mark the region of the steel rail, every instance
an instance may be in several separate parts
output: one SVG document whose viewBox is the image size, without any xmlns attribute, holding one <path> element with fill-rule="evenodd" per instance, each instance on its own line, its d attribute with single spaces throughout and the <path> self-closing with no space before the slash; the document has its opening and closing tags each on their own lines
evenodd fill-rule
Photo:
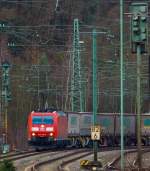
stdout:
<svg viewBox="0 0 150 171">
<path fill-rule="evenodd" d="M 86 149 L 82 150 L 84 149 L 81 150 L 81 149 L 78 151 L 73 151 L 73 152 L 68 154 L 64 154 L 58 157 L 53 158 L 53 159 L 42 161 L 40 161 L 32 166 L 31 170 L 35 171 L 41 166 L 46 164 L 50 164 L 56 161 L 66 158 L 79 154 L 84 153 L 86 153 L 86 155 L 91 153 L 92 155 L 92 150 Z"/>
<path fill-rule="evenodd" d="M 118 164 L 121 159 L 121 155 L 120 155 L 118 156 L 110 163 L 106 166 L 106 169 L 116 170 L 120 170 L 120 168 L 115 166 L 118 165 Z M 125 151 L 124 153 L 125 157 L 124 158 L 129 154 L 133 153 L 137 153 L 137 149 L 131 149 L 133 150 Z M 143 148 L 142 151 L 144 153 L 150 152 L 150 147 L 148 146 L 147 146 Z M 135 168 L 135 164 L 136 162 L 134 159 L 133 166 L 132 164 L 133 168 Z M 125 165 L 124 168 L 126 168 Z"/>
</svg>

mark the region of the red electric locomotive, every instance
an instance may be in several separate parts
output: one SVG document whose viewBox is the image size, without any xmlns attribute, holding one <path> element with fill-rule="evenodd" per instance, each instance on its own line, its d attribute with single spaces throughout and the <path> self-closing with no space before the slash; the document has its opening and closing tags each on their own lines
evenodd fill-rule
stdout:
<svg viewBox="0 0 150 171">
<path fill-rule="evenodd" d="M 29 114 L 28 119 L 28 143 L 31 145 L 37 146 L 46 145 L 46 146 L 51 145 L 55 145 L 59 146 L 60 145 L 62 146 L 67 145 L 68 141 L 67 138 L 68 126 L 67 117 L 65 113 L 60 111 L 49 111 L 47 110 L 46 112 L 38 111 L 33 111 Z"/>
</svg>

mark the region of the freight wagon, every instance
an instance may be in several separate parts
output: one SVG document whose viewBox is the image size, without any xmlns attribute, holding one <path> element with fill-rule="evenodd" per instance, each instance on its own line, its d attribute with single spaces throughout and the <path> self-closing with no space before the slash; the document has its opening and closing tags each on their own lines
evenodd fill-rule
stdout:
<svg viewBox="0 0 150 171">
<path fill-rule="evenodd" d="M 92 124 L 92 113 L 86 113 L 88 112 L 82 113 L 77 113 L 69 112 L 68 115 L 68 137 L 72 139 L 73 145 L 77 146 L 79 144 L 84 147 L 84 146 L 91 145 L 92 143 L 91 139 L 90 128 Z M 102 130 L 101 139 L 98 144 L 101 146 L 103 145 L 110 146 L 116 146 L 120 145 L 120 114 L 114 113 L 99 113 L 101 114 L 97 114 L 97 124 L 101 126 Z M 124 139 L 125 145 L 135 145 L 137 144 L 136 125 L 136 115 L 134 114 L 124 114 Z M 143 145 L 150 145 L 150 113 L 146 113 L 148 114 L 142 114 L 141 117 L 141 125 L 142 141 Z"/>
</svg>

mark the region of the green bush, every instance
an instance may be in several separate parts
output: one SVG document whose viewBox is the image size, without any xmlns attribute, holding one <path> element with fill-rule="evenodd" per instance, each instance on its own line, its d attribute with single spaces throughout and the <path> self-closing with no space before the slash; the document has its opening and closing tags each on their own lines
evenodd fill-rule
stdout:
<svg viewBox="0 0 150 171">
<path fill-rule="evenodd" d="M 0 163 L 0 171 L 16 171 L 15 167 L 14 167 L 12 162 L 11 161 L 5 160 L 4 162 Z"/>
</svg>

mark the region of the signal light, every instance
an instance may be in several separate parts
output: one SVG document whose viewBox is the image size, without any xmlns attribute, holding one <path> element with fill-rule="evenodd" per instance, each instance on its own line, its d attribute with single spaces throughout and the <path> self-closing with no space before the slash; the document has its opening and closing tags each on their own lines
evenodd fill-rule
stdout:
<svg viewBox="0 0 150 171">
<path fill-rule="evenodd" d="M 132 21 L 131 29 L 131 38 L 132 42 L 139 42 L 140 40 L 140 26 L 139 28 L 140 24 L 139 20 L 140 22 L 139 18 L 140 19 L 138 15 L 134 15 L 132 18 L 132 19 L 131 23 Z"/>
<path fill-rule="evenodd" d="M 11 100 L 11 96 L 10 81 L 10 67 L 11 67 L 9 62 L 6 61 L 2 63 L 2 98 L 4 98 L 6 102 L 12 101 Z"/>
</svg>

